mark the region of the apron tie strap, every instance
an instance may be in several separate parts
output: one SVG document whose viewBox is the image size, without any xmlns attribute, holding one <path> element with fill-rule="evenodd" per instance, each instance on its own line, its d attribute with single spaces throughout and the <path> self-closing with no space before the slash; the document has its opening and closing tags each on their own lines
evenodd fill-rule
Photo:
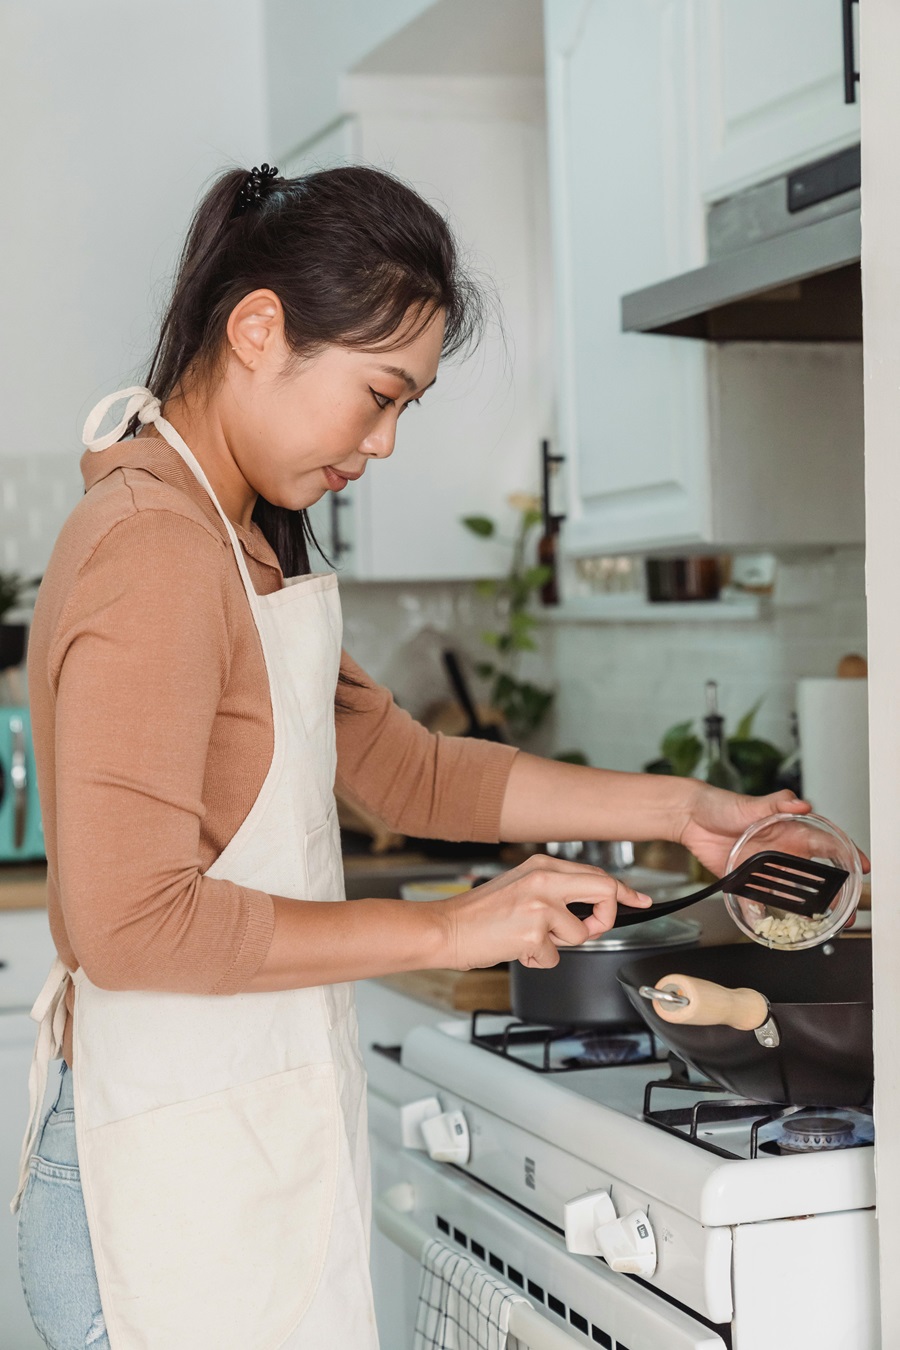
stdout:
<svg viewBox="0 0 900 1350">
<path fill-rule="evenodd" d="M 30 1159 L 37 1142 L 50 1061 L 61 1056 L 66 1015 L 65 996 L 72 974 L 57 956 L 30 1015 L 39 1025 L 29 1076 L 29 1121 L 21 1152 L 17 1191 L 9 1207 L 14 1215 L 18 1210 L 27 1180 Z"/>
<path fill-rule="evenodd" d="M 91 452 L 100 452 L 117 443 L 125 433 L 135 415 L 142 424 L 155 423 L 161 412 L 161 404 L 148 388 L 133 386 L 105 396 L 87 416 L 82 435 L 82 442 Z M 122 418 L 111 431 L 99 437 L 95 435 L 110 409 L 123 400 L 127 400 L 125 411 Z"/>
</svg>

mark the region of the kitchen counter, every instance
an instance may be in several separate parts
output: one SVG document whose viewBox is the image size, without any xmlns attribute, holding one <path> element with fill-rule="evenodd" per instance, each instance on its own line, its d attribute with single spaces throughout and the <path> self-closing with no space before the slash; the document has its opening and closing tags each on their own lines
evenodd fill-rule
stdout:
<svg viewBox="0 0 900 1350">
<path fill-rule="evenodd" d="M 26 865 L 11 864 L 0 866 L 0 912 L 46 908 L 47 900 L 47 870 L 45 864 L 34 864 Z"/>
</svg>

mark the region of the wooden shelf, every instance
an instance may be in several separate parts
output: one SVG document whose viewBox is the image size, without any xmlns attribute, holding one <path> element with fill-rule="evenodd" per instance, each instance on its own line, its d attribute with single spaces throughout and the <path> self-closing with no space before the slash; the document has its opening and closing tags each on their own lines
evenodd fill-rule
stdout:
<svg viewBox="0 0 900 1350">
<path fill-rule="evenodd" d="M 540 620 L 552 623 L 586 624 L 591 623 L 672 623 L 747 622 L 758 621 L 763 615 L 763 600 L 755 596 L 743 596 L 733 599 L 710 601 L 652 603 L 638 596 L 627 594 L 581 596 L 568 600 L 558 606 L 549 606 L 540 610 L 537 616 Z"/>
</svg>

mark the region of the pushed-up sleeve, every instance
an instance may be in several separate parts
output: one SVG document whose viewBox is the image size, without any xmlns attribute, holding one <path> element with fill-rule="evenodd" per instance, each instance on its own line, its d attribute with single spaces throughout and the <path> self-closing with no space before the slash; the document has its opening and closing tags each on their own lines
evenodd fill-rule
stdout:
<svg viewBox="0 0 900 1350">
<path fill-rule="evenodd" d="M 394 830 L 417 837 L 476 842 L 495 842 L 499 839 L 500 815 L 515 748 L 481 740 L 432 734 L 396 705 L 389 691 L 373 682 L 345 652 L 341 668 L 348 678 L 339 685 L 336 722 L 338 756 L 337 789 L 345 798 L 362 806 Z"/>
<path fill-rule="evenodd" d="M 227 994 L 240 991 L 266 958 L 274 927 L 274 907 L 270 895 L 201 874 L 199 846 L 208 745 L 214 717 L 228 677 L 231 650 L 225 548 L 203 525 L 173 511 L 144 509 L 120 521 L 103 538 L 75 578 L 51 645 L 49 675 L 56 697 L 57 842 L 60 896 L 71 945 L 88 978 L 103 988 Z"/>
</svg>

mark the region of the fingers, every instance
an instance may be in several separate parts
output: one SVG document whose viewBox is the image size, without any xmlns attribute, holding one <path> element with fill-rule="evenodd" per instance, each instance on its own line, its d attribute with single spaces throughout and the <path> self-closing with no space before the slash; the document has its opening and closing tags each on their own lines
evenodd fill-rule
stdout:
<svg viewBox="0 0 900 1350">
<path fill-rule="evenodd" d="M 783 813 L 787 814 L 804 815 L 810 813 L 812 809 L 811 804 L 799 798 L 789 789 L 782 789 L 775 793 L 770 794 L 761 800 L 770 805 L 772 814 Z"/>
</svg>

